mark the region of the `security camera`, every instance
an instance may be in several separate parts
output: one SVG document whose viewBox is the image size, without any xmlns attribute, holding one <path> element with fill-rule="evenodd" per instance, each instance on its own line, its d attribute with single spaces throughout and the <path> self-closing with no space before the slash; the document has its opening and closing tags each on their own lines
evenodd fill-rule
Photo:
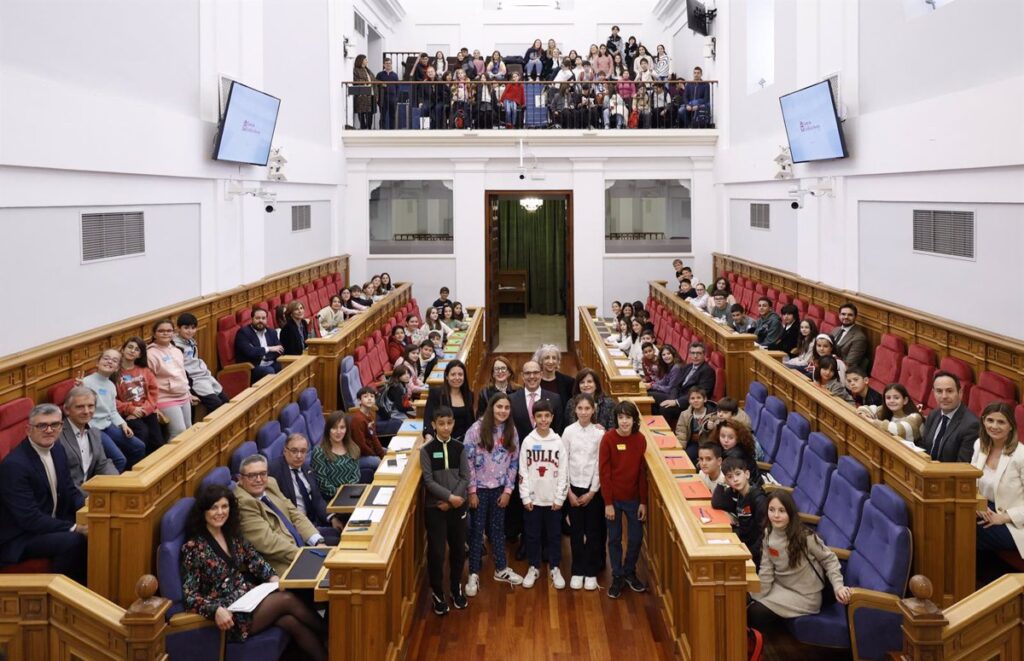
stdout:
<svg viewBox="0 0 1024 661">
<path fill-rule="evenodd" d="M 525 180 L 526 176 L 525 173 L 521 172 L 518 178 L 521 180 Z"/>
<path fill-rule="evenodd" d="M 791 204 L 791 208 L 795 210 L 800 209 L 803 207 L 803 203 L 802 199 L 798 200 L 794 200 Z"/>
<path fill-rule="evenodd" d="M 275 205 L 271 203 L 267 203 L 265 207 L 265 212 L 269 213 L 273 213 L 275 210 Z"/>
</svg>

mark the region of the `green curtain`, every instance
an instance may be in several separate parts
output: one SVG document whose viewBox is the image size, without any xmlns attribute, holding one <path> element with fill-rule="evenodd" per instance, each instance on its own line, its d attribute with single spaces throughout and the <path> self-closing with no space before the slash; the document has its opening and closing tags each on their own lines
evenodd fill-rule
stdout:
<svg viewBox="0 0 1024 661">
<path fill-rule="evenodd" d="M 555 315 L 565 315 L 565 290 L 567 285 L 565 269 L 566 213 L 566 200 L 545 200 L 543 205 L 535 212 L 529 212 L 520 205 L 519 200 L 499 200 L 500 270 L 526 270 L 528 274 L 528 311 L 532 313 Z"/>
</svg>

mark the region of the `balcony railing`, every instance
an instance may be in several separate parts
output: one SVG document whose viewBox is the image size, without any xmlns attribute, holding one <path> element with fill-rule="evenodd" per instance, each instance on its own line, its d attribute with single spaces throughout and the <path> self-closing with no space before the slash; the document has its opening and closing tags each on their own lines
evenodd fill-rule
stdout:
<svg viewBox="0 0 1024 661">
<path fill-rule="evenodd" d="M 650 81 L 548 81 L 459 81 L 344 81 L 346 130 L 416 130 L 565 129 L 714 129 L 714 100 L 717 81 L 656 80 Z"/>
</svg>

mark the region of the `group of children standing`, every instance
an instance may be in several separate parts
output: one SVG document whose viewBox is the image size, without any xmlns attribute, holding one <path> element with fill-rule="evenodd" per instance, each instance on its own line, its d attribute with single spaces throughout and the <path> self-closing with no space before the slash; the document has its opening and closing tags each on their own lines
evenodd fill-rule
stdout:
<svg viewBox="0 0 1024 661">
<path fill-rule="evenodd" d="M 605 566 L 605 538 L 614 578 L 607 595 L 618 599 L 625 586 L 642 593 L 647 587 L 636 575 L 647 505 L 646 466 L 643 459 L 647 441 L 639 431 L 640 411 L 629 401 L 615 405 L 616 428 L 605 430 L 593 420 L 598 405 L 591 394 L 580 394 L 572 400 L 577 420 L 560 435 L 551 428 L 556 414 L 548 400 L 535 401 L 530 411 L 535 428 L 521 440 L 511 419 L 512 405 L 508 395 L 500 392 L 492 396 L 481 419 L 474 423 L 461 442 L 452 438 L 454 418 L 451 408 L 440 406 L 433 413 L 434 438 L 419 450 L 425 490 L 425 521 L 428 539 L 428 568 L 434 613 L 444 616 L 449 608 L 442 577 L 446 543 L 448 552 L 451 605 L 461 610 L 478 594 L 485 533 L 490 542 L 495 566 L 493 580 L 532 589 L 540 577 L 542 563 L 547 561 L 549 578 L 555 589 L 564 589 L 567 583 L 561 573 L 561 537 L 563 518 L 567 507 L 572 552 L 569 588 L 598 590 L 597 574 Z M 508 565 L 505 548 L 505 516 L 515 489 L 522 501 L 528 569 L 523 577 Z M 469 575 L 464 587 L 462 577 L 468 529 Z M 623 557 L 623 517 L 628 531 L 627 549 Z"/>
</svg>

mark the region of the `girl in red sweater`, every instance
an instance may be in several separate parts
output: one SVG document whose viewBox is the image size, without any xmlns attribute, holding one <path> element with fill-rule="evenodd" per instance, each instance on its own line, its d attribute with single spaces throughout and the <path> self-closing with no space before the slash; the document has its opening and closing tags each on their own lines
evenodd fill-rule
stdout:
<svg viewBox="0 0 1024 661">
<path fill-rule="evenodd" d="M 644 592 L 647 586 L 636 576 L 636 567 L 642 542 L 643 531 L 642 522 L 646 519 L 647 489 L 646 463 L 644 458 L 647 444 L 645 436 L 639 432 L 640 413 L 632 402 L 624 401 L 615 406 L 617 428 L 606 432 L 601 441 L 599 452 L 599 467 L 601 491 L 605 506 L 605 515 L 608 520 L 608 546 L 614 579 L 607 595 L 612 598 L 618 598 L 626 584 L 635 592 Z M 622 549 L 622 519 L 625 515 L 628 531 L 628 543 L 624 563 Z"/>
<path fill-rule="evenodd" d="M 519 82 L 520 78 L 518 72 L 514 72 L 510 83 L 506 85 L 504 91 L 501 96 L 500 100 L 505 109 L 506 119 L 505 128 L 515 128 L 517 123 L 519 108 L 525 105 L 525 94 L 523 84 Z"/>
</svg>

